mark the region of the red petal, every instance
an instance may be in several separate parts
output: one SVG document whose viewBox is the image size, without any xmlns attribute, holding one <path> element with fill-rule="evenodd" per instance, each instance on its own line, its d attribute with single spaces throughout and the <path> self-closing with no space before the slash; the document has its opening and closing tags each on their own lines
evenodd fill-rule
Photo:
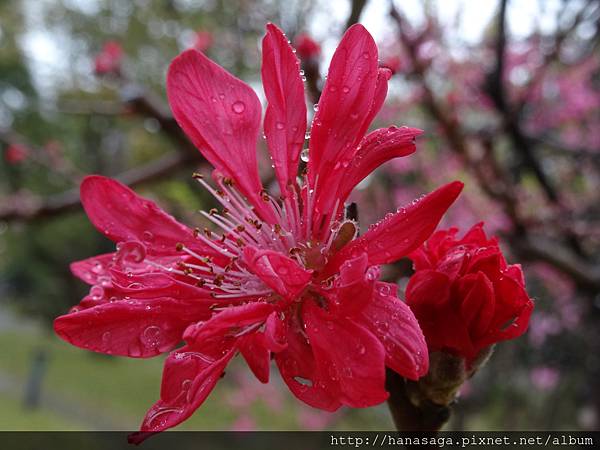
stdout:
<svg viewBox="0 0 600 450">
<path fill-rule="evenodd" d="M 99 176 L 87 176 L 81 184 L 81 197 L 84 208 L 90 220 L 99 231 L 115 242 L 128 241 L 136 241 L 143 242 L 146 248 L 146 252 L 151 255 L 172 255 L 176 253 L 176 243 L 181 243 L 205 255 L 215 255 L 215 251 L 204 245 L 193 235 L 193 231 L 187 227 L 177 222 L 174 218 L 163 211 L 153 202 L 140 197 L 126 186 L 114 180 Z"/>
<path fill-rule="evenodd" d="M 463 184 L 459 182 L 452 182 L 440 188 L 417 201 L 393 214 L 389 214 L 386 218 L 370 228 L 364 235 L 348 244 L 334 257 L 331 264 L 335 266 L 352 255 L 365 250 L 368 255 L 370 264 L 375 265 L 391 263 L 405 256 L 424 242 L 432 233 L 446 211 L 462 190 Z"/>
<path fill-rule="evenodd" d="M 64 340 L 76 346 L 97 352 L 125 356 L 146 358 L 168 351 L 181 342 L 184 330 L 192 322 L 208 318 L 210 311 L 206 304 L 189 302 L 185 303 L 169 298 L 159 298 L 147 300 L 125 300 L 106 303 L 94 307 L 58 317 L 54 322 L 54 330 Z"/>
<path fill-rule="evenodd" d="M 339 276 L 336 281 L 335 288 L 332 293 L 334 301 L 330 303 L 331 308 L 334 313 L 346 316 L 353 315 L 365 307 L 372 299 L 374 285 L 379 276 L 379 269 L 376 267 L 368 267 L 368 258 L 365 252 L 358 257 L 347 261 L 340 267 Z"/>
<path fill-rule="evenodd" d="M 266 343 L 265 336 L 262 332 L 258 332 L 240 338 L 239 343 L 239 348 L 242 355 L 250 368 L 254 374 L 261 382 L 266 383 L 269 381 L 270 357 L 271 354 Z"/>
<path fill-rule="evenodd" d="M 363 135 L 380 110 L 384 103 L 388 92 L 388 82 L 392 75 L 392 72 L 387 68 L 378 68 L 375 91 L 368 115 L 363 126 Z"/>
<path fill-rule="evenodd" d="M 460 305 L 460 312 L 468 328 L 473 340 L 479 339 L 487 331 L 494 314 L 495 306 L 494 289 L 492 283 L 482 271 L 475 274 L 468 274 L 460 279 L 457 286 L 458 296 L 463 301 Z"/>
<path fill-rule="evenodd" d="M 278 316 L 277 312 L 273 312 L 267 319 L 264 332 L 266 341 L 264 342 L 270 350 L 277 353 L 285 349 L 287 345 L 286 340 L 285 342 L 286 330 L 285 324 Z"/>
<path fill-rule="evenodd" d="M 352 157 L 352 152 L 364 135 L 364 123 L 367 118 L 373 101 L 378 73 L 377 54 L 377 47 L 371 35 L 362 25 L 358 24 L 348 29 L 344 35 L 331 61 L 326 83 L 319 101 L 318 110 L 313 121 L 310 142 L 310 158 L 308 164 L 309 178 L 313 187 L 317 175 L 324 177 L 337 162 L 341 163 L 343 159 Z M 327 179 L 322 179 L 321 183 L 326 183 Z"/>
<path fill-rule="evenodd" d="M 265 321 L 269 315 L 273 312 L 274 308 L 272 304 L 261 302 L 255 302 L 237 306 L 230 307 L 216 314 L 206 322 L 192 325 L 184 332 L 184 340 L 189 341 L 201 342 L 223 336 L 229 333 L 234 329 L 238 332 L 242 332 L 243 327 L 259 324 Z"/>
<path fill-rule="evenodd" d="M 155 432 L 162 431 L 175 426 L 182 422 L 192 415 L 208 396 L 220 378 L 227 364 L 235 354 L 236 348 L 221 345 L 210 348 L 187 346 L 169 355 L 164 366 L 160 400 L 153 405 L 147 413 L 141 426 L 141 432 Z"/>
<path fill-rule="evenodd" d="M 339 399 L 342 404 L 353 407 L 366 407 L 378 404 L 386 400 L 388 396 L 384 386 L 385 382 L 385 351 L 383 345 L 370 331 L 350 320 L 337 318 L 327 313 L 324 309 L 320 308 L 311 301 L 305 303 L 302 314 L 310 344 L 314 353 L 317 370 L 325 381 L 328 390 Z"/>
<path fill-rule="evenodd" d="M 386 162 L 394 158 L 412 154 L 416 148 L 414 141 L 415 137 L 421 134 L 422 130 L 405 127 L 398 128 L 393 126 L 388 128 L 375 130 L 366 136 L 361 142 L 357 150 L 352 163 L 347 170 L 343 174 L 343 178 L 337 195 L 340 199 L 345 200 L 356 185 L 377 168 Z"/>
<path fill-rule="evenodd" d="M 295 324 L 287 329 L 287 348 L 281 352 L 275 355 L 275 360 L 283 379 L 293 394 L 302 401 L 313 407 L 333 412 L 337 410 L 341 405 L 336 396 L 329 391 L 316 369 L 315 359 L 311 348 L 300 330 L 299 325 Z"/>
<path fill-rule="evenodd" d="M 99 278 L 110 277 L 109 269 L 115 255 L 115 253 L 105 254 L 99 255 L 83 260 L 71 263 L 70 268 L 71 272 L 77 277 L 86 283 L 92 285 L 99 284 Z"/>
<path fill-rule="evenodd" d="M 407 303 L 415 315 L 426 339 L 430 352 L 449 349 L 470 358 L 476 356 L 477 352 L 468 332 L 467 326 L 463 318 L 449 302 L 451 282 L 445 274 L 429 270 L 421 270 L 410 277 L 406 290 L 406 299 Z"/>
<path fill-rule="evenodd" d="M 262 44 L 263 55 L 262 72 L 263 85 L 268 103 L 264 121 L 264 130 L 282 195 L 286 193 L 290 182 L 295 184 L 298 169 L 299 157 L 303 147 L 307 121 L 306 116 L 306 106 L 303 83 L 300 74 L 300 63 L 293 51 L 282 31 L 273 24 L 267 24 L 267 32 Z"/>
<path fill-rule="evenodd" d="M 164 273 L 156 272 L 141 274 L 134 274 L 126 273 L 113 269 L 111 272 L 114 290 L 135 299 L 153 298 L 160 297 L 171 297 L 179 299 L 184 299 L 211 304 L 215 303 L 210 291 L 178 280 Z M 234 304 L 238 299 L 233 299 Z"/>
<path fill-rule="evenodd" d="M 261 107 L 259 99 L 251 88 L 242 81 L 230 74 L 198 51 L 192 49 L 184 52 L 172 61 L 167 76 L 167 92 L 170 105 L 176 120 L 191 140 L 213 166 L 224 175 L 235 180 L 238 188 L 254 205 L 265 219 L 272 219 L 272 212 L 261 199 L 260 194 L 262 187 L 259 176 L 256 155 L 256 149 L 261 117 Z"/>
<path fill-rule="evenodd" d="M 245 263 L 252 272 L 256 275 L 268 286 L 281 295 L 289 299 L 295 298 L 306 286 L 310 280 L 313 272 L 304 269 L 295 261 L 279 252 L 268 250 L 260 250 L 251 246 L 245 246 L 243 254 L 243 258 Z"/>
<path fill-rule="evenodd" d="M 428 372 L 429 364 L 426 341 L 416 318 L 408 306 L 394 295 L 391 295 L 393 285 L 386 283 L 377 283 L 372 299 L 360 313 L 360 323 L 376 335 L 383 344 L 386 352 L 386 365 L 404 377 L 415 380 L 424 375 Z"/>
<path fill-rule="evenodd" d="M 527 329 L 534 304 L 521 284 L 512 278 L 506 276 L 501 278 L 494 284 L 496 299 L 496 309 L 493 321 L 490 327 L 489 334 L 482 339 L 483 343 L 488 345 L 497 341 L 511 339 L 522 335 Z"/>
</svg>

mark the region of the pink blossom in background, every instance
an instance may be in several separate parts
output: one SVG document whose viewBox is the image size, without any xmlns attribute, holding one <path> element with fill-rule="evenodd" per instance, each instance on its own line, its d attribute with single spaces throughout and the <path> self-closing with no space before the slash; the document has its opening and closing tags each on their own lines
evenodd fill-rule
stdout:
<svg viewBox="0 0 600 450">
<path fill-rule="evenodd" d="M 392 75 L 397 73 L 401 70 L 402 66 L 402 62 L 400 57 L 398 56 L 389 56 L 384 59 L 381 63 L 381 67 L 388 68 L 392 73 Z"/>
<path fill-rule="evenodd" d="M 231 425 L 230 429 L 233 431 L 254 431 L 257 429 L 256 424 L 253 418 L 247 414 L 243 414 Z"/>
<path fill-rule="evenodd" d="M 123 57 L 123 50 L 120 44 L 115 41 L 107 41 L 104 45 L 100 53 L 95 58 L 94 65 L 95 63 L 95 73 L 99 75 L 112 74 L 118 74 L 121 69 L 121 65 Z"/>
<path fill-rule="evenodd" d="M 298 34 L 294 40 L 294 46 L 300 58 L 305 59 L 315 59 L 319 57 L 321 53 L 321 47 L 308 33 L 302 33 Z"/>
<path fill-rule="evenodd" d="M 560 381 L 560 373 L 557 369 L 549 367 L 543 366 L 532 368 L 530 375 L 530 379 L 535 388 L 544 391 L 550 391 L 555 389 L 558 385 Z"/>
<path fill-rule="evenodd" d="M 4 151 L 4 158 L 7 163 L 11 165 L 16 165 L 24 161 L 28 158 L 29 154 L 29 149 L 21 144 L 16 144 L 12 143 Z"/>
<path fill-rule="evenodd" d="M 204 52 L 208 50 L 212 46 L 214 42 L 214 38 L 212 32 L 205 30 L 200 30 L 195 33 L 194 39 L 193 48 L 199 51 Z"/>
<path fill-rule="evenodd" d="M 339 413 L 329 414 L 318 410 L 306 408 L 302 408 L 298 414 L 298 423 L 303 430 L 314 431 L 325 430 L 330 424 L 334 422 Z"/>
</svg>

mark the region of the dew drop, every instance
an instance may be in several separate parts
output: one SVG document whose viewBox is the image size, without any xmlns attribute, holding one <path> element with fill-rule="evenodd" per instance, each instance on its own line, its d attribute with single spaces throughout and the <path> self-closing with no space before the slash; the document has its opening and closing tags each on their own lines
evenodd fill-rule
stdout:
<svg viewBox="0 0 600 450">
<path fill-rule="evenodd" d="M 344 93 L 348 93 L 350 91 L 350 87 L 346 85 L 344 87 L 343 85 L 342 92 Z"/>
<path fill-rule="evenodd" d="M 151 242 L 154 238 L 154 236 L 152 232 L 148 231 L 144 231 L 142 235 L 143 240 L 146 242 Z"/>
<path fill-rule="evenodd" d="M 237 101 L 232 104 L 232 109 L 234 113 L 240 114 L 244 112 L 246 107 L 246 105 L 241 101 Z"/>
<path fill-rule="evenodd" d="M 379 286 L 378 290 L 380 295 L 385 296 L 386 296 L 390 295 L 391 291 L 391 287 L 386 284 L 383 284 Z"/>
<path fill-rule="evenodd" d="M 300 157 L 303 162 L 308 162 L 309 160 L 309 152 L 308 148 L 306 148 L 302 150 Z"/>
<path fill-rule="evenodd" d="M 149 326 L 141 333 L 140 339 L 144 346 L 150 348 L 157 347 L 161 343 L 162 339 L 162 331 L 160 327 L 156 326 Z"/>
<path fill-rule="evenodd" d="M 282 130 L 286 127 L 285 126 L 283 122 L 276 122 L 275 127 L 276 125 L 276 129 L 281 130 Z"/>
<path fill-rule="evenodd" d="M 97 301 L 101 300 L 104 296 L 104 289 L 100 286 L 95 285 L 97 286 L 93 286 L 90 290 L 90 293 L 93 300 Z"/>
</svg>

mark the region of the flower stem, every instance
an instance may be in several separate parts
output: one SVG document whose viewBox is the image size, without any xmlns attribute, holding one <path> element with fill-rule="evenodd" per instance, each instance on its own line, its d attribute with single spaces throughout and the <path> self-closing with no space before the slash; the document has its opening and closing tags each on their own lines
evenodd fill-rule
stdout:
<svg viewBox="0 0 600 450">
<path fill-rule="evenodd" d="M 450 418 L 451 410 L 451 406 L 437 404 L 428 399 L 419 388 L 417 383 L 405 379 L 390 369 L 386 369 L 386 387 L 390 394 L 388 401 L 388 405 L 397 430 L 400 431 L 438 432 Z"/>
</svg>

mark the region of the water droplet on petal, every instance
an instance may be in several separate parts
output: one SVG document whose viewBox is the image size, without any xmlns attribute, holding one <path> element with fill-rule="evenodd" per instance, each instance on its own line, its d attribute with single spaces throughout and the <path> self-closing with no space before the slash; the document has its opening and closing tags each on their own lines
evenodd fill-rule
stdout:
<svg viewBox="0 0 600 450">
<path fill-rule="evenodd" d="M 378 288 L 379 294 L 383 296 L 387 296 L 390 295 L 391 291 L 391 289 L 389 285 L 385 284 L 381 284 Z"/>
<path fill-rule="evenodd" d="M 282 122 L 276 122 L 276 129 L 281 130 L 283 130 L 285 127 L 284 123 Z"/>
<path fill-rule="evenodd" d="M 246 107 L 245 103 L 241 101 L 237 101 L 232 104 L 232 109 L 235 113 L 240 114 L 244 112 Z"/>
<path fill-rule="evenodd" d="M 308 162 L 309 160 L 309 152 L 308 148 L 304 148 L 306 149 L 302 150 L 300 157 L 303 162 Z"/>
<path fill-rule="evenodd" d="M 153 348 L 159 346 L 162 340 L 162 331 L 160 327 L 156 326 L 149 326 L 144 330 L 140 336 L 140 339 L 144 346 L 149 348 Z"/>
<path fill-rule="evenodd" d="M 90 290 L 90 294 L 93 300 L 97 301 L 101 300 L 104 296 L 104 290 L 101 286 L 95 285 L 97 286 L 93 286 Z"/>
</svg>

